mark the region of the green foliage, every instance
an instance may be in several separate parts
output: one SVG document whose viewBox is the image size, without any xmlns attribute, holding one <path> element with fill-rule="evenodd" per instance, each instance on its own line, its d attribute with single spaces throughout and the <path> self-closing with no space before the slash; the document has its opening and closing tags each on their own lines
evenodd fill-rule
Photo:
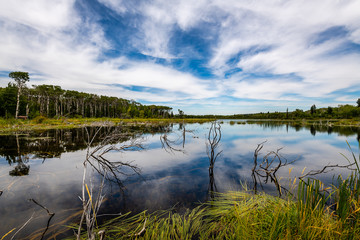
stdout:
<svg viewBox="0 0 360 240">
<path fill-rule="evenodd" d="M 310 111 L 311 116 L 312 115 L 316 113 L 316 105 L 315 104 L 311 106 Z"/>
<path fill-rule="evenodd" d="M 22 86 L 23 90 L 23 94 L 20 98 L 20 104 L 19 115 L 24 115 L 28 114 L 28 118 L 34 118 L 41 115 L 49 118 L 72 117 L 89 117 L 94 118 L 99 117 L 122 118 L 170 118 L 171 107 L 151 105 L 146 106 L 132 100 L 128 100 L 114 97 L 102 96 L 69 90 L 63 90 L 60 86 L 48 85 L 33 85 L 32 88 L 26 88 L 26 86 Z M 17 94 L 18 86 L 9 83 L 8 87 L 4 88 L 0 88 L 0 99 L 3 104 L 0 107 L 0 117 L 9 117 L 14 116 L 17 102 Z M 23 74 L 15 72 L 9 75 L 20 79 Z"/>
<path fill-rule="evenodd" d="M 18 85 L 23 84 L 28 81 L 30 80 L 28 72 L 14 71 L 9 73 L 9 77 L 12 78 L 16 81 Z"/>
</svg>

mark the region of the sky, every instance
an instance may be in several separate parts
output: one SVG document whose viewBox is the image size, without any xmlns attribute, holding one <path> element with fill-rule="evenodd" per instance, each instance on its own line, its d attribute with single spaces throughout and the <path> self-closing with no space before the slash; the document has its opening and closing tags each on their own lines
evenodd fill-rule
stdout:
<svg viewBox="0 0 360 240">
<path fill-rule="evenodd" d="M 229 114 L 282 111 L 299 109 L 308 110 L 314 104 L 318 107 L 336 106 L 340 104 L 355 104 L 360 95 L 360 0 L 270 0 L 266 1 L 246 0 L 143 0 L 0 0 L 0 87 L 5 87 L 11 80 L 7 75 L 12 71 L 27 71 L 30 76 L 29 86 L 45 84 L 58 85 L 64 89 L 132 99 L 143 104 L 167 105 L 173 108 L 176 114 L 179 108 L 187 114 Z"/>
</svg>

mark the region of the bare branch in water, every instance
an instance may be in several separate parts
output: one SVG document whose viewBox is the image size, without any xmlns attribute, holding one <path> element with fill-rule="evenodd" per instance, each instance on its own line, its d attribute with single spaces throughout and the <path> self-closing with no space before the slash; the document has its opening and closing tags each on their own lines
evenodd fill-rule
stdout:
<svg viewBox="0 0 360 240">
<path fill-rule="evenodd" d="M 294 163 L 297 159 L 289 162 L 285 157 L 280 154 L 281 148 L 280 148 L 275 151 L 271 151 L 264 156 L 259 165 L 258 162 L 258 156 L 264 145 L 267 141 L 258 144 L 254 152 L 254 165 L 252 169 L 252 176 L 254 183 L 254 190 L 256 194 L 257 189 L 258 179 L 261 185 L 261 177 L 266 184 L 269 180 L 274 183 L 277 189 L 279 196 L 283 195 L 282 194 L 282 189 L 288 192 L 286 188 L 282 187 L 280 183 L 276 174 L 279 169 L 290 164 Z"/>
<path fill-rule="evenodd" d="M 77 233 L 77 239 L 80 239 L 83 222 L 85 221 L 87 229 L 87 239 L 95 239 L 95 235 L 94 230 L 96 223 L 97 214 L 104 199 L 104 195 L 102 193 L 104 187 L 105 179 L 115 182 L 119 185 L 120 189 L 124 188 L 121 180 L 119 176 L 122 175 L 127 176 L 132 175 L 121 169 L 123 168 L 127 168 L 132 170 L 135 174 L 140 174 L 140 169 L 130 162 L 114 161 L 109 160 L 106 158 L 106 154 L 112 151 L 122 152 L 135 150 L 138 151 L 144 149 L 141 143 L 143 141 L 135 134 L 131 134 L 128 132 L 122 132 L 120 128 L 112 128 L 104 129 L 101 143 L 92 149 L 91 150 L 92 143 L 99 133 L 102 127 L 99 127 L 91 137 L 87 128 L 86 130 L 88 137 L 87 150 L 87 154 L 83 164 L 84 166 L 82 188 L 82 195 L 81 199 L 83 207 L 83 212 Z M 99 188 L 98 195 L 94 200 L 93 196 L 93 186 L 89 188 L 85 181 L 87 168 L 87 163 L 89 163 L 103 178 Z M 125 143 L 118 143 L 120 142 L 127 142 Z"/>
<path fill-rule="evenodd" d="M 222 152 L 223 151 L 220 151 L 216 153 L 216 149 L 218 148 L 222 135 L 221 134 L 221 125 L 215 121 L 214 122 L 213 121 L 209 130 L 208 136 L 208 140 L 206 143 L 207 150 L 207 154 L 209 158 L 210 167 L 209 168 L 213 169 L 215 162 L 217 158 Z"/>
<path fill-rule="evenodd" d="M 171 129 L 167 128 L 165 132 L 160 136 L 160 140 L 162 145 L 162 147 L 166 152 L 174 154 L 174 152 L 180 152 L 185 153 L 186 133 L 190 133 L 194 134 L 194 131 L 192 130 L 186 130 L 185 125 L 181 125 L 181 128 L 179 129 L 182 129 L 181 134 L 171 132 Z M 177 135 L 177 138 L 175 139 L 170 139 L 169 135 L 171 134 L 169 133 L 173 133 L 173 135 Z M 180 146 L 180 145 L 182 145 L 182 150 Z"/>
<path fill-rule="evenodd" d="M 55 213 L 51 213 L 48 209 L 36 201 L 37 200 L 31 199 L 27 199 L 30 201 L 34 202 L 34 203 L 42 208 L 47 211 L 48 215 L 50 216 L 48 220 L 47 225 L 43 233 L 42 232 L 41 240 L 44 238 L 45 234 L 49 228 L 51 219 L 54 217 Z"/>
<path fill-rule="evenodd" d="M 185 150 L 174 147 L 174 146 L 178 145 L 178 142 L 179 138 L 175 140 L 173 140 L 169 139 L 169 137 L 168 132 L 166 132 L 160 136 L 160 140 L 162 145 L 162 147 L 165 151 L 169 153 L 180 152 L 184 153 L 184 151 Z M 184 136 L 183 139 L 185 139 Z"/>
<path fill-rule="evenodd" d="M 222 134 L 221 133 L 221 125 L 215 121 L 214 122 L 213 121 L 209 130 L 208 137 L 207 136 L 208 141 L 206 143 L 207 154 L 209 159 L 209 183 L 208 192 L 210 193 L 210 197 L 214 199 L 214 192 L 218 190 L 217 189 L 215 181 L 214 170 L 214 166 L 217 158 L 222 152 L 222 150 L 217 152 L 221 138 Z"/>
<path fill-rule="evenodd" d="M 336 168 L 345 168 L 351 170 L 358 170 L 356 169 L 351 167 L 355 165 L 355 163 L 351 163 L 347 165 L 338 165 L 340 164 L 333 165 L 329 164 L 325 166 L 320 170 L 312 170 L 305 174 L 304 174 L 298 178 L 301 179 L 302 179 L 309 176 L 313 176 L 324 173 L 327 173 L 334 170 Z"/>
</svg>

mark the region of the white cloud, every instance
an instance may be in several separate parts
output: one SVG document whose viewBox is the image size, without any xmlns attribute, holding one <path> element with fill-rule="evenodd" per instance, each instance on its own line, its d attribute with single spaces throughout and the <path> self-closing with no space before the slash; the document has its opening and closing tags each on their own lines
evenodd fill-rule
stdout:
<svg viewBox="0 0 360 240">
<path fill-rule="evenodd" d="M 17 23 L 26 25 L 36 29 L 40 31 L 44 31 L 48 32 L 55 28 L 60 29 L 68 26 L 78 20 L 77 19 L 74 12 L 72 7 L 75 1 L 76 0 L 57 0 L 53 1 L 41 0 L 29 0 L 25 1 L 17 0 L 8 1 L 2 0 L 0 2 L 1 5 L 0 12 L 1 19 L 8 19 Z"/>
<path fill-rule="evenodd" d="M 235 91 L 235 95 L 252 98 L 275 98 L 287 93 L 295 93 L 307 97 L 322 97 L 338 89 L 353 86 L 360 80 L 360 75 L 356 69 L 360 66 L 360 57 L 358 53 L 332 56 L 330 52 L 339 48 L 342 44 L 357 38 L 357 32 L 360 26 L 360 15 L 355 13 L 354 9 L 360 9 L 359 2 L 353 1 L 341 2 L 315 1 L 269 2 L 258 4 L 246 1 L 232 3 L 219 2 L 219 7 L 228 12 L 230 16 L 221 31 L 219 44 L 214 49 L 214 55 L 210 64 L 220 76 L 229 68 L 225 62 L 240 51 L 245 51 L 251 47 L 271 46 L 265 51 L 243 56 L 236 65 L 246 73 L 295 74 L 303 80 L 297 83 L 285 82 L 279 84 L 278 80 L 268 79 L 268 83 L 257 80 L 250 79 L 246 80 L 239 78 L 238 86 Z M 313 36 L 333 26 L 344 26 L 351 32 L 347 38 L 330 40 L 322 44 L 316 45 L 310 45 Z"/>
<path fill-rule="evenodd" d="M 123 57 L 117 59 L 107 60 L 100 63 L 98 59 L 103 49 L 109 47 L 102 30 L 96 23 L 83 22 L 77 26 L 72 25 L 68 20 L 60 25 L 55 23 L 63 20 L 63 14 L 57 14 L 52 21 L 63 29 L 72 29 L 72 34 L 65 33 L 61 30 L 46 27 L 47 32 L 33 29 L 33 25 L 41 25 L 41 19 L 38 24 L 27 20 L 22 20 L 28 24 L 24 27 L 17 21 L 0 16 L 4 27 L 0 30 L 0 35 L 4 36 L 0 41 L 1 46 L 0 53 L 4 57 L 0 58 L 1 71 L 24 70 L 31 72 L 31 84 L 51 84 L 60 85 L 66 89 L 73 89 L 81 91 L 96 92 L 108 95 L 159 102 L 172 101 L 179 99 L 213 97 L 217 94 L 217 90 L 211 90 L 207 83 L 187 73 L 183 73 L 173 69 L 152 63 L 143 63 L 131 61 Z M 161 95 L 149 92 L 132 92 L 128 90 L 115 91 L 111 84 L 132 85 L 145 87 L 158 88 L 165 92 Z M 39 4 L 37 10 L 40 15 L 47 10 L 47 3 Z M 70 5 L 65 5 L 69 8 L 66 12 L 73 12 Z M 80 30 L 87 28 L 85 37 Z M 10 80 L 6 80 L 0 84 L 5 85 Z M 74 15 L 71 19 L 79 19 Z"/>
<path fill-rule="evenodd" d="M 200 105 L 202 99 L 206 99 L 201 106 L 217 106 L 233 110 L 235 106 L 240 109 L 249 106 L 256 108 L 257 103 L 238 103 L 234 100 L 223 100 L 223 96 L 241 98 L 269 100 L 281 107 L 281 101 L 292 102 L 306 102 L 306 98 L 329 97 L 332 92 L 357 85 L 360 80 L 360 53 L 354 52 L 332 53 L 351 42 L 360 44 L 360 1 L 338 1 L 272 1 L 260 2 L 247 0 L 243 1 L 200 0 L 139 2 L 135 4 L 127 1 L 101 0 L 99 2 L 112 9 L 122 17 L 137 17 L 131 23 L 137 32 L 129 37 L 131 43 L 140 53 L 165 60 L 170 65 L 171 59 L 182 58 L 193 58 L 195 50 L 185 48 L 175 54 L 169 45 L 174 33 L 174 29 L 180 29 L 185 32 L 195 29 L 202 29 L 204 23 L 210 29 L 202 38 L 212 39 L 208 67 L 217 75 L 217 79 L 202 80 L 190 74 L 151 62 L 141 62 L 130 60 L 125 56 L 107 60 L 102 51 L 113 47 L 98 19 L 81 17 L 72 0 L 52 1 L 38 0 L 20 1 L 16 0 L 8 1 L 0 0 L 0 71 L 24 70 L 32 73 L 30 84 L 51 84 L 60 85 L 65 88 L 143 100 L 183 105 L 191 108 L 190 104 Z M 335 26 L 341 26 L 348 31 L 348 35 L 330 39 L 322 43 L 314 44 L 317 34 Z M 146 88 L 158 88 L 160 93 L 131 91 L 120 87 L 114 89 L 113 84 L 140 86 Z M 234 67 L 244 70 L 225 79 L 224 73 Z M 254 73 L 280 76 L 271 78 L 259 77 L 251 77 Z M 229 66 L 228 61 L 239 54 L 243 54 Z M 0 85 L 4 86 L 10 80 L 2 78 Z M 350 99 L 344 96 L 340 99 Z"/>
</svg>

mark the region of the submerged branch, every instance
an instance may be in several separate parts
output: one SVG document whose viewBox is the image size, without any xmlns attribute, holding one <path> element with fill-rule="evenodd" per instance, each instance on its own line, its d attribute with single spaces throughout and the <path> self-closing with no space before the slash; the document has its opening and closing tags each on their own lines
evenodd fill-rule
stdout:
<svg viewBox="0 0 360 240">
<path fill-rule="evenodd" d="M 258 179 L 262 188 L 261 181 L 261 177 L 264 183 L 268 183 L 269 178 L 272 183 L 274 183 L 280 198 L 282 194 L 282 190 L 288 191 L 286 188 L 282 187 L 276 174 L 280 168 L 294 163 L 297 159 L 289 162 L 285 157 L 280 154 L 280 151 L 284 148 L 280 148 L 275 151 L 271 151 L 264 156 L 259 165 L 258 162 L 258 156 L 264 145 L 268 141 L 265 141 L 259 144 L 258 144 L 254 152 L 254 165 L 252 169 L 252 177 L 254 184 L 254 189 L 256 194 L 257 190 Z"/>
</svg>

